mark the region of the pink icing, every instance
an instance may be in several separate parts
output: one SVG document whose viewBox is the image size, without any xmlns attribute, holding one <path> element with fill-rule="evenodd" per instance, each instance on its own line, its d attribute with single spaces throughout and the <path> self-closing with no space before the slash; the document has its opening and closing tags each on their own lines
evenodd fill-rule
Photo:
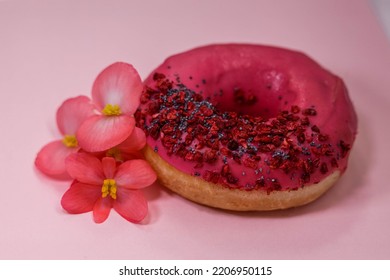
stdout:
<svg viewBox="0 0 390 280">
<path fill-rule="evenodd" d="M 170 57 L 151 74 L 144 82 L 145 90 L 141 105 L 136 115 L 139 124 L 148 135 L 147 142 L 163 159 L 183 172 L 213 181 L 206 173 L 220 173 L 226 163 L 235 181 L 220 178 L 216 182 L 229 187 L 249 189 L 265 187 L 269 190 L 278 189 L 296 189 L 302 186 L 317 183 L 337 168 L 343 172 L 347 166 L 349 150 L 354 141 L 357 128 L 357 118 L 343 81 L 323 68 L 310 58 L 301 53 L 279 48 L 255 45 L 229 44 L 225 45 L 214 45 L 198 48 Z M 283 140 L 291 142 L 303 152 L 297 155 L 301 167 L 303 161 L 314 161 L 315 166 L 306 177 L 300 167 L 291 170 L 274 167 L 269 163 L 283 152 L 283 147 L 278 146 L 271 152 L 257 152 L 257 156 L 261 158 L 254 166 L 247 167 L 241 162 L 245 155 L 238 162 L 229 156 L 223 156 L 220 152 L 217 160 L 211 163 L 205 162 L 201 164 L 167 151 L 161 140 L 164 135 L 161 131 L 159 137 L 150 137 L 151 123 L 154 117 L 149 113 L 151 93 L 161 92 L 161 81 L 165 82 L 176 91 L 180 88 L 200 94 L 220 111 L 236 112 L 240 115 L 261 116 L 267 124 L 273 122 L 283 110 L 304 120 L 304 109 L 313 110 L 313 116 L 309 116 L 310 125 L 305 128 L 305 144 L 298 142 L 298 134 L 295 130 L 284 135 Z M 315 155 L 311 151 L 314 147 L 327 146 L 329 151 L 325 154 Z M 193 140 L 186 148 L 193 151 L 197 149 L 197 141 Z M 292 113 L 292 108 L 299 108 L 299 113 Z M 199 148 L 199 153 L 205 153 L 206 148 Z M 180 135 L 182 142 L 186 135 Z M 317 140 L 325 135 L 327 139 Z M 226 148 L 226 144 L 219 147 Z"/>
</svg>

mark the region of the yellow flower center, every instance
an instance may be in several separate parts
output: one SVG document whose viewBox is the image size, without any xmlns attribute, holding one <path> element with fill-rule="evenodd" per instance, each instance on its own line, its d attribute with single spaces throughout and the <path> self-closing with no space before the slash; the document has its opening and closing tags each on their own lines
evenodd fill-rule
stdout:
<svg viewBox="0 0 390 280">
<path fill-rule="evenodd" d="M 106 116 L 116 116 L 121 115 L 121 110 L 119 106 L 120 105 L 117 105 L 107 104 L 102 111 L 102 113 Z"/>
<path fill-rule="evenodd" d="M 62 141 L 65 146 L 69 148 L 73 148 L 78 146 L 78 142 L 75 136 L 73 135 L 65 135 Z"/>
<path fill-rule="evenodd" d="M 116 192 L 117 194 L 117 187 L 116 183 L 114 179 L 105 179 L 103 183 L 101 191 L 102 191 L 102 197 L 104 198 L 108 196 L 108 194 L 111 198 L 116 199 L 117 197 Z"/>
</svg>

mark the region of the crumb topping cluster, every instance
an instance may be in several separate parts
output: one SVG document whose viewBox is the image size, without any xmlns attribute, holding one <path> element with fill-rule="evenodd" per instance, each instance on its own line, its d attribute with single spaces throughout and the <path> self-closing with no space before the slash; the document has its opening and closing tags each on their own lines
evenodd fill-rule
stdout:
<svg viewBox="0 0 390 280">
<path fill-rule="evenodd" d="M 192 175 L 201 177 L 209 182 L 216 183 L 232 188 L 240 188 L 248 190 L 257 189 L 263 189 L 269 192 L 283 188 L 273 170 L 278 170 L 289 175 L 290 179 L 298 182 L 298 186 L 302 186 L 310 181 L 312 174 L 316 173 L 327 174 L 331 168 L 337 168 L 339 160 L 347 155 L 351 145 L 341 140 L 331 142 L 329 135 L 322 133 L 320 128 L 313 124 L 313 120 L 317 115 L 317 111 L 314 107 L 308 108 L 300 108 L 294 105 L 288 110 L 281 111 L 276 117 L 266 119 L 259 116 L 240 115 L 236 112 L 224 112 L 218 109 L 206 98 L 202 94 L 189 89 L 179 81 L 174 82 L 166 78 L 164 74 L 155 73 L 153 79 L 155 83 L 155 87 L 146 87 L 141 97 L 141 106 L 135 114 L 138 126 L 142 128 L 148 136 L 160 141 L 166 150 L 168 155 L 178 157 L 193 164 L 195 170 Z M 253 171 L 256 175 L 256 179 L 251 183 L 242 184 L 239 176 L 233 174 L 231 168 L 232 162 L 237 164 Z M 245 92 L 235 91 L 234 98 L 237 103 L 256 104 L 259 100 L 252 96 L 245 96 Z"/>
</svg>

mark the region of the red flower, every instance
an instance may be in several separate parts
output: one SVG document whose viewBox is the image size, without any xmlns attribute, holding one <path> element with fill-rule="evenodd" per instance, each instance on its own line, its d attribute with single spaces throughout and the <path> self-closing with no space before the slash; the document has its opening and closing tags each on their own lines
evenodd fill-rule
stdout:
<svg viewBox="0 0 390 280">
<path fill-rule="evenodd" d="M 63 208 L 69 213 L 76 214 L 93 211 L 93 218 L 96 223 L 101 223 L 106 220 L 112 207 L 123 217 L 130 222 L 138 223 L 143 220 L 147 213 L 148 209 L 146 200 L 141 189 L 152 184 L 156 179 L 156 174 L 146 161 L 140 159 L 130 160 L 123 163 L 118 163 L 111 157 L 104 157 L 101 161 L 97 158 L 85 153 L 78 153 L 67 156 L 66 163 L 67 170 L 71 177 L 75 179 L 73 183 L 63 196 L 61 202 Z"/>
<path fill-rule="evenodd" d="M 76 135 L 80 145 L 85 151 L 92 152 L 98 152 L 106 150 L 118 145 L 129 137 L 133 132 L 135 125 L 135 120 L 133 115 L 139 104 L 139 100 L 143 87 L 142 81 L 137 72 L 132 65 L 122 62 L 118 62 L 109 66 L 100 73 L 93 84 L 92 93 L 92 100 L 99 112 L 86 120 L 79 129 Z"/>
<path fill-rule="evenodd" d="M 42 172 L 48 175 L 59 175 L 61 176 L 66 174 L 65 159 L 68 155 L 77 152 L 80 148 L 75 135 L 81 124 L 89 117 L 93 115 L 93 106 L 90 102 L 89 98 L 85 96 L 79 96 L 77 97 L 68 99 L 62 103 L 62 104 L 58 109 L 56 115 L 57 125 L 60 132 L 63 136 L 63 140 L 56 140 L 49 143 L 42 148 L 37 155 L 35 162 L 36 167 Z"/>
</svg>

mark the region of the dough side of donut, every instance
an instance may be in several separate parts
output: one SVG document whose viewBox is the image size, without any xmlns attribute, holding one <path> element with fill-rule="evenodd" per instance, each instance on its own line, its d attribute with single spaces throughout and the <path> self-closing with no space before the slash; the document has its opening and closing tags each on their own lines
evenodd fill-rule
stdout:
<svg viewBox="0 0 390 280">
<path fill-rule="evenodd" d="M 265 191 L 260 190 L 244 191 L 246 190 L 231 189 L 215 184 L 206 181 L 198 177 L 195 177 L 180 171 L 166 162 L 155 152 L 147 145 L 144 149 L 145 157 L 158 175 L 159 181 L 166 187 L 184 197 L 195 202 L 209 206 L 228 210 L 241 211 L 265 211 L 290 208 L 307 204 L 317 199 L 336 183 L 341 174 L 339 170 L 336 170 L 325 178 L 321 182 L 292 191 L 273 191 L 269 194 Z"/>
</svg>

